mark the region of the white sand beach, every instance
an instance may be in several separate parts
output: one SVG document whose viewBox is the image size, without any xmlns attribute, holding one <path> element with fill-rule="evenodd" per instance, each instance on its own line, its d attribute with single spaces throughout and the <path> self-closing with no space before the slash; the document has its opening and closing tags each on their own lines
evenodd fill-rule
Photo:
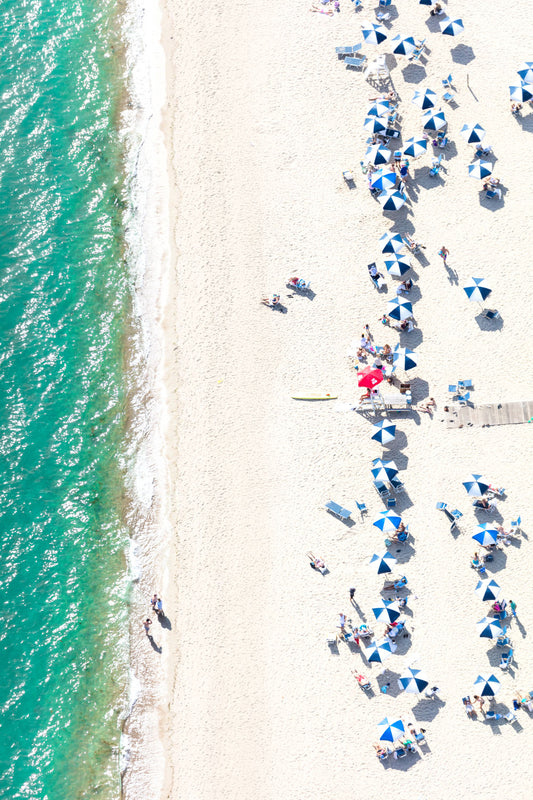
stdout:
<svg viewBox="0 0 533 800">
<path fill-rule="evenodd" d="M 361 21 L 376 19 L 371 1 L 357 14 L 348 0 L 333 17 L 308 12 L 309 4 L 168 2 L 164 6 L 164 43 L 168 56 L 167 140 L 172 198 L 173 281 L 165 312 L 165 371 L 170 420 L 166 454 L 171 486 L 172 542 L 162 541 L 155 577 L 173 627 L 156 632 L 161 656 L 139 635 L 140 657 L 159 685 L 139 706 L 139 736 L 144 712 L 161 739 L 143 742 L 145 762 L 133 761 L 125 792 L 138 798 L 139 773 L 151 778 L 154 794 L 171 800 L 404 798 L 442 800 L 461 794 L 475 800 L 528 796 L 533 770 L 529 756 L 533 717 L 520 708 L 516 724 L 468 719 L 462 703 L 479 673 L 494 672 L 502 684 L 494 709 L 507 714 L 515 692 L 533 689 L 531 558 L 531 424 L 449 429 L 444 422 L 448 383 L 470 377 L 474 405 L 532 399 L 530 352 L 529 222 L 532 209 L 529 159 L 533 137 L 533 110 L 525 107 L 518 120 L 510 114 L 509 91 L 519 65 L 533 56 L 529 3 L 449 2 L 450 15 L 463 18 L 465 32 L 458 38 L 442 36 L 428 8 L 412 0 L 396 0 L 382 46 L 363 45 L 364 54 L 392 53 L 391 38 L 399 33 L 426 39 L 426 57 L 415 66 L 402 56 L 386 56 L 398 97 L 403 141 L 422 132 L 419 109 L 411 103 L 414 90 L 429 87 L 442 96 L 442 79 L 452 72 L 456 106 L 444 104 L 449 136 L 440 177 L 428 176 L 433 149 L 410 165 L 407 205 L 389 214 L 371 197 L 359 164 L 366 150 L 365 111 L 379 91 L 335 56 L 335 47 L 361 42 Z M 371 523 L 385 507 L 373 488 L 370 466 L 385 449 L 370 438 L 373 418 L 336 410 L 337 402 L 307 403 L 290 399 L 297 391 L 330 390 L 344 404 L 360 397 L 356 373 L 346 353 L 367 323 L 378 345 L 400 343 L 416 351 L 419 365 L 409 373 L 414 405 L 432 396 L 438 405 L 433 418 L 415 410 L 396 416 L 397 438 L 388 449 L 406 489 L 396 506 L 413 535 L 408 545 L 390 548 L 400 561 L 395 571 L 408 577 L 407 637 L 384 665 L 372 665 L 342 642 L 335 654 L 327 645 L 342 613 L 369 624 L 384 581 L 365 564 L 372 553 L 385 551 L 384 536 Z M 521 513 L 525 534 L 497 553 L 487 572 L 517 604 L 518 618 L 509 626 L 516 660 L 506 672 L 498 668 L 502 649 L 477 634 L 475 624 L 489 609 L 473 592 L 479 575 L 470 567 L 475 523 L 493 521 L 491 515 L 476 515 L 462 483 L 472 471 L 507 489 L 495 518 L 506 527 Z M 385 274 L 378 238 L 389 229 L 413 236 L 426 246 L 410 273 L 416 330 L 404 335 L 378 322 L 399 281 L 386 274 L 387 292 L 375 291 L 366 268 L 374 260 Z M 483 125 L 503 191 L 502 200 L 487 201 L 466 171 L 474 152 L 458 133 L 467 121 Z M 376 759 L 377 724 L 387 715 L 425 728 L 428 746 L 402 760 Z M 440 690 L 440 701 L 398 691 L 397 678 L 414 659 Z M 473 277 L 484 277 L 493 291 L 485 306 L 500 311 L 502 323 L 487 323 L 461 288 Z M 464 512 L 456 536 L 435 504 L 440 500 Z M 355 524 L 347 526 L 324 510 L 329 498 L 350 509 Z M 314 296 L 297 295 L 284 285 L 293 274 L 311 281 Z M 260 305 L 261 296 L 279 291 L 286 314 Z M 310 569 L 307 550 L 325 559 L 330 571 L 325 577 Z M 355 668 L 371 679 L 373 697 L 362 691 L 351 674 Z M 448 269 L 436 254 L 443 244 L 450 250 Z M 352 168 L 356 186 L 350 191 L 341 175 Z M 370 514 L 361 520 L 354 501 L 365 501 Z M 350 586 L 356 586 L 356 608 L 349 605 Z M 139 617 L 150 610 L 138 594 Z M 165 758 L 164 787 L 158 752 Z"/>
</svg>

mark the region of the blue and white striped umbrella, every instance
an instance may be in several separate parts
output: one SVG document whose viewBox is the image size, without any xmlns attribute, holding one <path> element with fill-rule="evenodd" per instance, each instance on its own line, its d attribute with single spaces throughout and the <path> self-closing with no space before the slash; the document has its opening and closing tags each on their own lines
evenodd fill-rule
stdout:
<svg viewBox="0 0 533 800">
<path fill-rule="evenodd" d="M 433 0 L 419 0 L 419 4 L 431 6 L 433 4 Z"/>
<path fill-rule="evenodd" d="M 376 166 L 387 164 L 390 159 L 391 154 L 390 150 L 380 145 L 374 145 L 368 149 L 365 158 L 366 163 L 371 163 Z"/>
<path fill-rule="evenodd" d="M 432 90 L 428 88 L 424 90 L 416 90 L 412 99 L 412 103 L 416 105 L 424 111 L 431 108 L 435 107 L 437 103 L 437 94 Z"/>
<path fill-rule="evenodd" d="M 488 697 L 495 696 L 501 687 L 500 681 L 492 674 L 485 674 L 483 675 L 479 675 L 474 684 L 474 688 L 477 694 L 483 697 L 487 696 Z"/>
<path fill-rule="evenodd" d="M 382 605 L 373 608 L 372 610 L 377 621 L 379 622 L 392 623 L 396 621 L 401 615 L 400 609 L 397 601 L 388 601 L 384 600 Z"/>
<path fill-rule="evenodd" d="M 381 512 L 378 518 L 373 523 L 373 525 L 383 532 L 387 533 L 396 531 L 402 521 L 401 516 L 390 509 Z"/>
<path fill-rule="evenodd" d="M 405 298 L 399 296 L 387 302 L 388 304 L 388 308 L 387 315 L 393 319 L 400 321 L 405 320 L 413 316 L 412 304 Z"/>
<path fill-rule="evenodd" d="M 380 444 L 385 445 L 393 441 L 395 438 L 396 425 L 392 422 L 386 419 L 382 419 L 371 428 L 374 432 L 371 438 L 379 442 Z"/>
<path fill-rule="evenodd" d="M 510 100 L 517 102 L 529 102 L 533 97 L 533 88 L 531 85 L 524 82 L 521 82 L 520 86 L 510 86 Z"/>
<path fill-rule="evenodd" d="M 444 112 L 440 109 L 438 110 L 430 109 L 423 114 L 422 119 L 423 128 L 430 130 L 439 130 L 445 127 L 447 123 L 446 121 Z"/>
<path fill-rule="evenodd" d="M 486 134 L 486 133 L 482 126 L 476 123 L 465 123 L 462 128 L 460 132 L 464 139 L 469 143 L 480 143 Z"/>
<path fill-rule="evenodd" d="M 400 277 L 410 269 L 411 265 L 411 261 L 409 255 L 399 254 L 390 254 L 385 261 L 385 265 L 388 272 L 393 276 Z"/>
<path fill-rule="evenodd" d="M 487 286 L 483 278 L 471 278 L 471 282 L 463 288 L 470 301 L 483 302 L 490 294 L 492 290 Z"/>
<path fill-rule="evenodd" d="M 388 461 L 386 462 L 378 460 L 375 465 L 371 470 L 374 480 L 378 481 L 387 482 L 389 481 L 398 474 L 398 470 L 394 461 Z"/>
<path fill-rule="evenodd" d="M 415 352 L 407 348 L 401 347 L 397 344 L 394 349 L 393 354 L 393 363 L 395 368 L 405 372 L 417 366 L 417 356 Z"/>
<path fill-rule="evenodd" d="M 416 50 L 417 46 L 415 39 L 411 36 L 407 36 L 397 35 L 391 40 L 395 45 L 393 53 L 401 55 L 410 55 Z"/>
<path fill-rule="evenodd" d="M 387 122 L 385 118 L 378 117 L 374 116 L 370 116 L 365 119 L 363 126 L 364 128 L 372 133 L 379 133 L 385 131 L 387 128 Z"/>
<path fill-rule="evenodd" d="M 384 211 L 397 211 L 406 203 L 406 199 L 400 191 L 397 190 L 383 191 L 378 197 L 378 201 L 382 206 Z"/>
<path fill-rule="evenodd" d="M 387 37 L 384 27 L 378 24 L 370 23 L 362 26 L 362 33 L 364 40 L 367 44 L 372 44 L 377 45 L 384 41 Z"/>
<path fill-rule="evenodd" d="M 455 19 L 453 20 L 446 16 L 439 24 L 440 24 L 441 33 L 446 35 L 455 36 L 460 34 L 464 31 L 464 27 L 463 23 L 461 19 Z"/>
<path fill-rule="evenodd" d="M 491 617 L 484 617 L 483 619 L 476 623 L 476 627 L 481 638 L 496 638 L 502 634 L 503 630 L 499 620 Z"/>
<path fill-rule="evenodd" d="M 523 82 L 529 84 L 533 83 L 533 62 L 524 62 L 521 66 L 517 71 L 517 73 Z"/>
<path fill-rule="evenodd" d="M 393 742 L 402 737 L 405 732 L 405 727 L 403 722 L 398 719 L 390 719 L 386 717 L 378 724 L 379 738 L 380 741 L 384 741 Z"/>
<path fill-rule="evenodd" d="M 479 525 L 481 526 L 477 526 L 476 530 L 472 537 L 476 541 L 482 546 L 486 546 L 496 544 L 498 540 L 498 531 L 495 529 L 490 527 L 486 527 L 483 525 Z"/>
<path fill-rule="evenodd" d="M 367 112 L 367 116 L 377 116 L 379 117 L 384 116 L 388 116 L 390 112 L 390 105 L 389 101 L 379 100 L 372 104 Z"/>
<path fill-rule="evenodd" d="M 405 156 L 409 156 L 413 158 L 417 158 L 425 153 L 427 149 L 428 140 L 422 137 L 412 137 L 406 141 L 403 153 Z"/>
<path fill-rule="evenodd" d="M 378 575 L 392 572 L 392 568 L 396 563 L 397 561 L 393 555 L 386 551 L 383 555 L 373 554 L 370 560 L 369 565 L 376 571 Z"/>
<path fill-rule="evenodd" d="M 486 161 L 479 160 L 479 161 L 475 163 L 468 166 L 468 172 L 470 177 L 477 179 L 483 179 L 491 175 L 493 167 L 491 163 Z"/>
<path fill-rule="evenodd" d="M 399 688 L 409 693 L 420 694 L 426 689 L 429 684 L 429 682 L 423 674 L 421 670 L 410 667 L 402 674 L 398 680 Z"/>
<path fill-rule="evenodd" d="M 382 245 L 382 253 L 398 253 L 406 246 L 400 234 L 388 232 L 381 236 L 379 241 Z"/>
<path fill-rule="evenodd" d="M 483 477 L 479 474 L 472 474 L 463 484 L 468 494 L 472 496 L 480 497 L 489 489 L 489 485 Z"/>
<path fill-rule="evenodd" d="M 376 188 L 383 192 L 392 189 L 396 185 L 397 175 L 395 171 L 388 168 L 383 168 L 378 170 L 372 175 L 370 183 L 373 188 Z"/>
<path fill-rule="evenodd" d="M 497 599 L 501 591 L 500 587 L 493 579 L 479 580 L 474 590 L 477 595 L 484 601 L 493 601 Z"/>
</svg>

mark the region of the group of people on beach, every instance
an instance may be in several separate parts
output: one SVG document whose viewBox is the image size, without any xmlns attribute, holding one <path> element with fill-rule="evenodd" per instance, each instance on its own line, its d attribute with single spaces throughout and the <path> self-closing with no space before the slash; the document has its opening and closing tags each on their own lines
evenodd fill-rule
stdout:
<svg viewBox="0 0 533 800">
<path fill-rule="evenodd" d="M 150 602 L 152 610 L 160 620 L 165 617 L 162 600 L 156 592 L 152 597 Z M 152 621 L 149 617 L 142 621 L 143 627 L 145 632 L 147 636 L 151 636 L 150 632 Z"/>
</svg>

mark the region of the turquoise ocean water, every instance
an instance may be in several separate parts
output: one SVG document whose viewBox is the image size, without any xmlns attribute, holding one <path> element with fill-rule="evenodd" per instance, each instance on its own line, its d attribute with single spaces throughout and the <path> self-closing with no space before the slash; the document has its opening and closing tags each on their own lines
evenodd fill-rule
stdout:
<svg viewBox="0 0 533 800">
<path fill-rule="evenodd" d="M 0 695 L 2 742 L 0 753 L 0 798 L 70 799 L 119 797 L 118 752 L 121 714 L 127 689 L 127 571 L 124 553 L 129 535 L 121 518 L 124 501 L 123 470 L 127 412 L 125 351 L 130 300 L 123 244 L 123 157 L 118 128 L 122 91 L 122 51 L 117 36 L 117 5 L 107 0 L 2 0 L 0 34 L 0 538 L 2 545 L 0 577 L 2 609 Z"/>
</svg>

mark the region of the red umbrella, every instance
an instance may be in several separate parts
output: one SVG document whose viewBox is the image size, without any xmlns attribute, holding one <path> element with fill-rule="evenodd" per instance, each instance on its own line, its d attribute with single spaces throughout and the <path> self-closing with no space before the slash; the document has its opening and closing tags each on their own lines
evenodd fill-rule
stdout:
<svg viewBox="0 0 533 800">
<path fill-rule="evenodd" d="M 373 388 L 383 381 L 383 374 L 381 369 L 369 367 L 366 367 L 358 373 L 358 386 L 372 389 Z"/>
</svg>

